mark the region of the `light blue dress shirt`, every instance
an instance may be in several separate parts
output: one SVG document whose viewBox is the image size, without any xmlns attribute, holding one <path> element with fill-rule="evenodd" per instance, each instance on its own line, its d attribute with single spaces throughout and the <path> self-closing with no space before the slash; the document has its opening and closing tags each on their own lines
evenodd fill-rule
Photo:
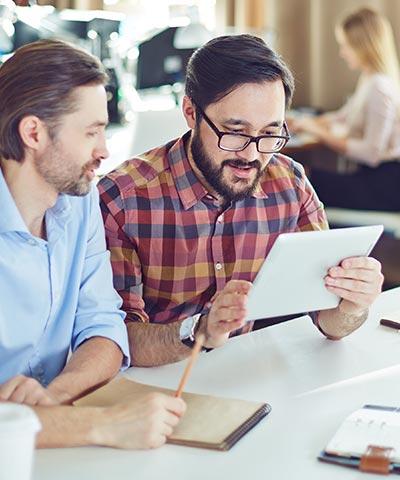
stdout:
<svg viewBox="0 0 400 480">
<path fill-rule="evenodd" d="M 81 197 L 60 195 L 55 206 L 47 211 L 45 216 L 47 241 L 32 235 L 28 230 L 11 195 L 0 169 L 0 384 L 18 373 L 33 377 L 46 386 L 60 373 L 66 363 L 70 348 L 74 351 L 86 340 L 95 336 L 109 338 L 119 345 L 124 355 L 124 366 L 129 365 L 129 352 L 126 328 L 123 321 L 125 314 L 120 310 L 121 300 L 113 288 L 109 253 L 106 249 L 103 224 L 99 208 L 97 188 L 93 187 L 88 195 Z"/>
</svg>

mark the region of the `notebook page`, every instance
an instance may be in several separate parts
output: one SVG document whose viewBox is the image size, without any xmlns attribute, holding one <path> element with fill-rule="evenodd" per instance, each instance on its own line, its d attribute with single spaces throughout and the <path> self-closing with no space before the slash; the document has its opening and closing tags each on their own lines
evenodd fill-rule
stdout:
<svg viewBox="0 0 400 480">
<path fill-rule="evenodd" d="M 352 413 L 342 424 L 328 445 L 325 450 L 327 453 L 345 456 L 354 456 L 359 457 L 363 455 L 369 445 L 373 445 L 394 448 L 393 460 L 400 461 L 400 410 L 393 408 L 386 410 L 380 408 L 366 407 L 358 410 Z"/>
</svg>

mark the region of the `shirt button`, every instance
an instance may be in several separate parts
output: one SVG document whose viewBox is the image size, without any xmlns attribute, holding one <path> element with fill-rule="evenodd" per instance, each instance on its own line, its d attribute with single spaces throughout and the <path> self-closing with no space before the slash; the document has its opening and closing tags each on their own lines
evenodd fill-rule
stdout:
<svg viewBox="0 0 400 480">
<path fill-rule="evenodd" d="M 222 269 L 222 264 L 219 262 L 218 261 L 215 265 L 216 270 L 218 270 L 218 271 Z"/>
<path fill-rule="evenodd" d="M 37 242 L 35 240 L 31 239 L 29 239 L 28 242 L 28 244 L 32 246 L 36 246 L 37 244 Z"/>
</svg>

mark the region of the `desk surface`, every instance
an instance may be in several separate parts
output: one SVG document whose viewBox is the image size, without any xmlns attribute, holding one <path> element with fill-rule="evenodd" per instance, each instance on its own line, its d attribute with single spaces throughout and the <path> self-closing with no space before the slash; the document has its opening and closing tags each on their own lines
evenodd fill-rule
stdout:
<svg viewBox="0 0 400 480">
<path fill-rule="evenodd" d="M 122 451 L 95 447 L 37 451 L 34 480 L 117 479 L 153 480 L 161 477 L 175 480 L 234 479 L 242 478 L 284 480 L 298 478 L 310 480 L 351 479 L 366 479 L 366 475 L 354 470 L 318 462 L 316 457 L 348 414 L 366 403 L 400 405 L 400 335 L 396 331 L 379 326 L 380 314 L 400 309 L 400 287 L 381 295 L 373 307 L 368 321 L 356 332 L 341 341 L 330 341 L 321 336 L 307 316 L 230 340 L 224 348 L 200 355 L 187 387 L 188 391 L 214 394 L 228 397 L 268 401 L 272 406 L 272 413 L 244 437 L 228 452 L 218 452 L 168 445 L 153 451 Z M 131 369 L 126 374 L 133 379 L 175 389 L 185 364 L 181 363 L 150 369 Z M 368 479 L 382 477 L 368 474 Z"/>
<path fill-rule="evenodd" d="M 285 146 L 281 152 L 286 155 L 290 156 L 311 151 L 321 147 L 322 143 L 315 137 L 309 134 L 305 133 L 301 133 L 297 134 L 292 134 L 292 135 L 289 141 Z"/>
</svg>

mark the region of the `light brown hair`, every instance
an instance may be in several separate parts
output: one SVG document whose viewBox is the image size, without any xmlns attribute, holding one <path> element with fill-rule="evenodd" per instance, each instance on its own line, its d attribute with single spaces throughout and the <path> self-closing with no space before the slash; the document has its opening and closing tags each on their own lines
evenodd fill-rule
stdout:
<svg viewBox="0 0 400 480">
<path fill-rule="evenodd" d="M 349 45 L 356 53 L 361 63 L 375 73 L 382 73 L 387 75 L 400 87 L 399 65 L 392 28 L 387 18 L 374 9 L 368 7 L 364 7 L 354 11 L 348 15 L 338 24 L 337 28 L 344 36 Z"/>
<path fill-rule="evenodd" d="M 54 138 L 56 129 L 62 116 L 74 112 L 77 107 L 74 95 L 74 89 L 80 86 L 95 84 L 105 84 L 108 79 L 106 72 L 98 59 L 88 53 L 69 44 L 58 40 L 43 40 L 22 46 L 0 68 L 0 156 L 5 159 L 12 159 L 18 161 L 22 161 L 24 157 L 24 145 L 18 131 L 20 122 L 25 116 L 34 115 L 41 119 L 46 124 L 50 136 Z"/>
</svg>

